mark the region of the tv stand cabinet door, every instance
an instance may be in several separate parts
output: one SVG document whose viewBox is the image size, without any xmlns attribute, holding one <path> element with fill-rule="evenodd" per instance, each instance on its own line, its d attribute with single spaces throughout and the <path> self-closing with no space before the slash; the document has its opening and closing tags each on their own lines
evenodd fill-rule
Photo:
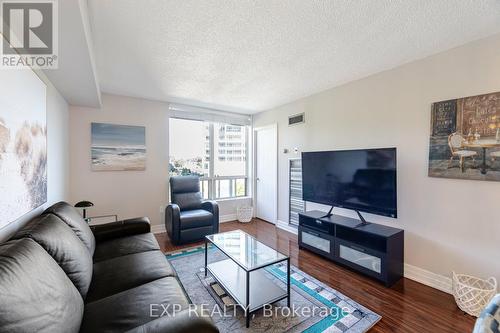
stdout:
<svg viewBox="0 0 500 333">
<path fill-rule="evenodd" d="M 335 256 L 335 239 L 328 234 L 322 233 L 312 229 L 300 226 L 298 232 L 299 246 L 303 248 L 307 249 L 313 252 L 324 256 L 333 259 Z"/>
<path fill-rule="evenodd" d="M 385 254 L 358 245 L 353 243 L 338 239 L 336 241 L 336 260 L 341 263 L 355 270 L 364 274 L 375 278 L 386 283 L 386 258 Z"/>
</svg>

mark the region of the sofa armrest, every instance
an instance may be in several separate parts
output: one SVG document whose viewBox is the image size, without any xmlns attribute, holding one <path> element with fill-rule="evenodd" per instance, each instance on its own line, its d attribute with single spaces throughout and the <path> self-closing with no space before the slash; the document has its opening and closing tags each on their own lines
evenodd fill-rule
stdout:
<svg viewBox="0 0 500 333">
<path fill-rule="evenodd" d="M 190 333 L 194 332 L 199 333 L 216 333 L 220 331 L 218 329 L 214 324 L 210 317 L 206 315 L 203 315 L 201 309 L 193 305 L 192 304 L 190 309 L 184 310 L 172 316 L 163 316 L 131 330 L 127 331 L 127 333 Z"/>
<path fill-rule="evenodd" d="M 150 221 L 146 216 L 141 218 L 137 218 L 129 219 L 103 224 L 91 226 L 91 229 L 97 241 L 102 241 L 117 238 L 129 236 L 138 234 L 147 233 L 151 231 Z"/>
<path fill-rule="evenodd" d="M 218 204 L 216 201 L 212 200 L 206 200 L 202 202 L 202 209 L 209 211 L 213 214 L 213 230 L 214 234 L 219 232 L 219 209 Z"/>
</svg>

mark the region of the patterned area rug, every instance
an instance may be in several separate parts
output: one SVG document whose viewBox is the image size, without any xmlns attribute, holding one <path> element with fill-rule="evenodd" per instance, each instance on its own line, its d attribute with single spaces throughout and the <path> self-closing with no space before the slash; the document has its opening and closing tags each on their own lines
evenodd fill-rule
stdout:
<svg viewBox="0 0 500 333">
<path fill-rule="evenodd" d="M 361 333 L 367 331 L 381 319 L 379 315 L 366 308 L 291 265 L 291 309 L 287 307 L 286 300 L 278 302 L 256 312 L 252 316 L 249 330 L 245 326 L 245 320 L 244 313 L 240 307 L 234 305 L 234 301 L 218 283 L 209 275 L 206 279 L 203 272 L 204 262 L 204 246 L 166 254 L 168 259 L 176 271 L 180 280 L 193 303 L 201 305 L 212 314 L 212 318 L 221 332 L 305 332 L 309 333 L 324 332 L 332 332 Z M 265 274 L 286 290 L 286 264 L 278 264 L 265 268 Z M 226 259 L 223 253 L 214 247 L 210 246 L 208 256 L 209 262 L 213 262 Z"/>
</svg>

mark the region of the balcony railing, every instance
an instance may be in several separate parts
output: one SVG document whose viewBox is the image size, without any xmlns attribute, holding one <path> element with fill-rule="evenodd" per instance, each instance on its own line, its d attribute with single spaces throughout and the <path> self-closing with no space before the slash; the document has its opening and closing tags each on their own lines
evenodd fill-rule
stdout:
<svg viewBox="0 0 500 333">
<path fill-rule="evenodd" d="M 206 177 L 200 178 L 200 185 L 202 194 L 204 199 L 221 199 L 243 197 L 247 195 L 247 177 L 243 176 L 231 176 L 229 177 L 216 177 L 212 178 Z"/>
</svg>

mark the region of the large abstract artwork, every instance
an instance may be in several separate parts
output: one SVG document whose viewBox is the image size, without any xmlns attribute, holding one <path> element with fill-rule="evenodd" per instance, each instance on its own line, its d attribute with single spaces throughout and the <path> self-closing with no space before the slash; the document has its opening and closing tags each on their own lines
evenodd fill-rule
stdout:
<svg viewBox="0 0 500 333">
<path fill-rule="evenodd" d="M 481 180 L 500 181 L 500 92 L 437 102 L 432 105 L 429 163 L 429 176 L 436 177 Z"/>
<path fill-rule="evenodd" d="M 0 228 L 14 221 L 23 215 L 44 204 L 47 200 L 47 138 L 46 115 L 46 86 L 32 70 L 26 69 L 0 70 Z"/>
<path fill-rule="evenodd" d="M 146 154 L 145 127 L 139 126 L 133 126 L 98 123 L 91 123 L 91 130 L 92 142 L 91 147 L 92 171 L 143 171 L 146 167 Z"/>
</svg>

